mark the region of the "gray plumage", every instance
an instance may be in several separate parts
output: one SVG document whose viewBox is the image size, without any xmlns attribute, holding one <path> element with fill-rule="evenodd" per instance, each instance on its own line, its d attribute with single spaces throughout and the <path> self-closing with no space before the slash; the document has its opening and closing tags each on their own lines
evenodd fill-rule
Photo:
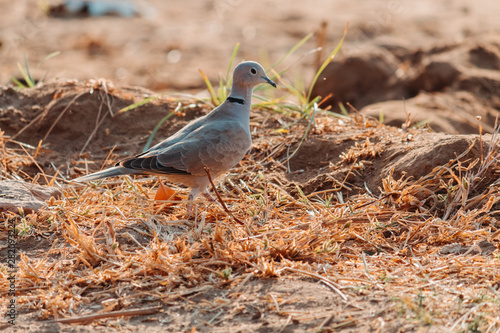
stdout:
<svg viewBox="0 0 500 333">
<path fill-rule="evenodd" d="M 191 188 L 189 200 L 193 199 L 207 188 L 210 183 L 204 168 L 208 167 L 212 180 L 223 174 L 240 162 L 251 146 L 251 139 L 249 121 L 252 91 L 254 86 L 260 83 L 267 83 L 276 88 L 275 83 L 267 77 L 261 65 L 255 62 L 249 61 L 240 63 L 233 72 L 233 83 L 231 92 L 228 98 L 210 113 L 191 122 L 176 133 L 143 153 L 120 162 L 116 166 L 94 173 L 74 179 L 75 182 L 85 182 L 113 176 L 132 174 L 144 174 L 163 175 L 174 182 L 183 184 Z"/>
</svg>

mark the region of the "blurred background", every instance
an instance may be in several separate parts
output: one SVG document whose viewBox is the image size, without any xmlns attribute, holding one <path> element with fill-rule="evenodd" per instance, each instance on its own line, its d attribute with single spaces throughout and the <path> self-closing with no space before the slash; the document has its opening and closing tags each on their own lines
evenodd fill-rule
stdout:
<svg viewBox="0 0 500 333">
<path fill-rule="evenodd" d="M 40 0 L 0 0 L 0 84 L 12 84 L 12 77 L 22 79 L 20 67 L 28 67 L 35 80 L 97 79 L 104 78 L 112 81 L 116 86 L 141 86 L 160 92 L 178 91 L 197 92 L 205 88 L 199 68 L 214 82 L 221 75 L 225 75 L 235 44 L 241 44 L 235 61 L 256 60 L 268 67 L 288 52 L 309 33 L 315 34 L 277 69 L 289 68 L 283 77 L 295 86 L 307 86 L 320 64 L 335 47 L 342 36 L 347 21 L 349 25 L 347 37 L 333 65 L 325 74 L 315 92 L 323 97 L 333 92 L 333 97 L 324 104 L 336 108 L 339 102 L 349 102 L 359 109 L 381 101 L 409 99 L 417 96 L 421 90 L 432 92 L 445 90 L 453 85 L 456 78 L 464 72 L 454 62 L 463 54 L 469 55 L 478 45 L 471 45 L 464 53 L 451 49 L 492 36 L 486 43 L 485 64 L 480 58 L 473 67 L 491 70 L 486 77 L 498 75 L 500 53 L 497 38 L 500 28 L 500 2 L 495 0 L 418 0 L 321 0 L 299 1 L 259 0 L 250 1 L 236 0 L 195 1 L 135 0 L 122 1 L 102 0 L 76 0 L 66 1 Z M 487 82 L 483 98 L 491 99 L 497 90 L 495 81 Z M 429 67 L 429 57 L 439 57 L 439 64 Z M 493 114 L 496 106 L 490 105 L 481 115 Z M 443 61 L 452 65 L 443 67 Z M 454 132 L 443 127 L 437 129 Z"/>
<path fill-rule="evenodd" d="M 493 0 L 468 1 L 464 0 L 425 0 L 419 1 L 397 0 L 318 0 L 302 1 L 256 0 L 252 1 L 234 0 L 201 1 L 197 0 L 171 1 L 160 0 L 96 1 L 0 0 L 0 83 L 8 84 L 12 76 L 20 76 L 17 63 L 24 63 L 25 54 L 34 78 L 67 78 L 87 79 L 104 77 L 118 84 L 143 86 L 155 90 L 182 90 L 203 88 L 203 82 L 198 72 L 200 68 L 211 78 L 217 78 L 218 74 L 225 73 L 235 43 L 242 43 L 236 60 L 257 60 L 269 64 L 277 60 L 309 33 L 319 31 L 324 21 L 327 25 L 325 31 L 325 41 L 321 43 L 329 54 L 341 38 L 347 20 L 350 25 L 347 39 L 341 50 L 341 54 L 348 54 L 367 44 L 391 44 L 404 48 L 426 47 L 437 42 L 449 42 L 499 29 L 500 2 Z M 310 72 L 300 72 L 307 77 L 312 75 L 315 57 L 314 53 L 297 62 L 299 68 L 311 68 Z M 311 38 L 290 61 L 316 48 L 317 39 Z M 88 6 L 93 3 L 103 3 L 102 8 L 91 15 Z M 39 63 L 52 52 L 60 52 L 57 56 Z"/>
</svg>

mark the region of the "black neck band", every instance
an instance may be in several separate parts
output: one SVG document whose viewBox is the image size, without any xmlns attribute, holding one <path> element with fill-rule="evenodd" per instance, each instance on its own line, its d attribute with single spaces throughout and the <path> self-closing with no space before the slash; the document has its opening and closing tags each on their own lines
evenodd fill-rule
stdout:
<svg viewBox="0 0 500 333">
<path fill-rule="evenodd" d="M 245 101 L 243 99 L 232 97 L 228 97 L 227 100 L 232 103 L 237 103 L 243 105 L 245 104 Z"/>
</svg>

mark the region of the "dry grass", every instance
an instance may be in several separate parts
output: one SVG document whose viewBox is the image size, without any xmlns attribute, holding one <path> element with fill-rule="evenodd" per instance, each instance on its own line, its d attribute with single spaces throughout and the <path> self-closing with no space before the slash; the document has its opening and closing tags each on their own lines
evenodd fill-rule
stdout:
<svg viewBox="0 0 500 333">
<path fill-rule="evenodd" d="M 30 230 L 17 240 L 39 250 L 27 249 L 19 261 L 17 302 L 20 313 L 35 313 L 38 320 L 72 318 L 68 322 L 86 322 L 136 314 L 135 309 L 146 308 L 143 314 L 155 312 L 156 307 L 213 288 L 234 290 L 228 297 L 220 297 L 191 307 L 203 306 L 213 311 L 232 309 L 247 296 L 238 291 L 250 280 L 297 278 L 320 281 L 337 297 L 340 304 L 350 305 L 353 316 L 340 323 L 331 324 L 332 314 L 317 316 L 313 313 L 287 312 L 280 300 L 271 295 L 254 301 L 268 303 L 267 310 L 288 319 L 284 327 L 296 320 L 307 323 L 322 318 L 312 329 L 318 331 L 326 328 L 338 330 L 362 324 L 380 333 L 386 326 L 399 325 L 403 331 L 414 331 L 423 326 L 435 331 L 471 331 L 494 332 L 500 330 L 500 255 L 498 247 L 497 202 L 500 197 L 499 183 L 484 184 L 486 174 L 498 171 L 499 150 L 496 135 L 485 155 L 473 161 L 464 161 L 461 156 L 420 179 L 394 179 L 392 174 L 382 181 L 380 194 L 364 193 L 348 197 L 342 194 L 343 187 L 328 192 L 292 195 L 269 175 L 271 171 L 286 168 L 276 157 L 287 151 L 287 144 L 300 141 L 302 132 L 284 134 L 258 129 L 257 143 L 266 147 L 260 153 L 248 157 L 220 184 L 219 191 L 229 208 L 244 225 L 238 224 L 216 204 L 198 200 L 194 219 L 186 219 L 186 205 L 177 201 L 160 206 L 153 199 L 156 179 L 148 178 L 134 181 L 124 178 L 97 186 L 74 187 L 64 186 L 65 198 L 50 201 L 47 208 L 27 216 L 11 215 L 21 229 L 23 219 Z M 355 165 L 358 161 L 375 157 L 381 152 L 381 145 L 367 137 L 342 155 L 342 163 Z M 22 152 L 6 149 L 3 139 L 1 148 L 3 175 L 15 175 L 15 163 L 25 163 L 34 149 Z M 385 312 L 375 317 L 380 305 L 370 309 L 360 303 L 367 299 L 383 299 Z M 335 124 L 345 131 L 361 126 L 360 122 L 347 118 Z M 2 290 L 6 287 L 6 270 L 2 263 L 0 270 Z M 320 118 L 317 127 L 330 126 L 331 118 Z M 492 253 L 482 253 L 484 243 L 497 247 Z M 354 315 L 360 308 L 372 312 L 364 317 Z M 180 196 L 185 197 L 186 190 L 180 190 Z M 42 249 L 36 243 L 47 244 Z"/>
</svg>

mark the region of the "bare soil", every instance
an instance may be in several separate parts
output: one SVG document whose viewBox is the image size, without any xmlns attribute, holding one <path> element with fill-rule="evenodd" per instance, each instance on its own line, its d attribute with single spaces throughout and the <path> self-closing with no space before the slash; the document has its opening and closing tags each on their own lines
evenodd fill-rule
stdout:
<svg viewBox="0 0 500 333">
<path fill-rule="evenodd" d="M 323 1 L 283 3 L 276 1 L 182 1 L 182 5 L 153 0 L 136 2 L 141 14 L 132 18 L 46 15 L 36 1 L 0 1 L 0 128 L 6 140 L 3 150 L 2 179 L 17 177 L 43 184 L 51 182 L 51 176 L 68 179 L 103 168 L 142 150 L 158 121 L 177 108 L 181 110 L 161 126 L 153 139 L 154 144 L 212 108 L 209 102 L 173 94 L 180 92 L 207 96 L 199 68 L 214 82 L 225 73 L 235 43 L 242 42 L 236 60 L 253 59 L 270 66 L 310 32 L 317 32 L 292 59 L 287 59 L 280 69 L 291 66 L 283 80 L 309 82 L 319 64 L 314 55 L 299 56 L 318 46 L 325 47 L 320 60 L 337 44 L 347 20 L 351 24 L 346 42 L 318 85 L 317 93 L 324 96 L 332 91 L 331 109 L 337 111 L 338 103 L 349 103 L 361 110 L 348 117 L 319 114 L 306 139 L 300 143 L 309 123 L 295 114 L 283 115 L 268 109 L 254 109 L 251 120 L 255 140 L 251 152 L 218 188 L 233 211 L 251 226 L 238 226 L 216 205 L 202 202 L 203 218 L 187 221 L 182 203 L 157 211 L 151 199 L 156 179 L 137 180 L 136 188 L 123 181 L 82 188 L 63 185 L 64 198 L 53 200 L 39 213 L 8 218 L 31 223 L 31 230 L 17 240 L 21 251 L 17 326 L 0 321 L 0 330 L 19 332 L 167 331 L 172 332 L 390 332 L 499 331 L 499 168 L 497 161 L 474 179 L 465 178 L 466 172 L 480 172 L 482 158 L 499 144 L 492 133 L 500 105 L 497 92 L 500 82 L 499 2 L 485 0 L 473 3 L 462 1 Z M 16 63 L 23 65 L 25 52 L 32 76 L 41 82 L 36 88 L 16 89 L 9 79 L 21 76 Z M 150 313 L 106 318 L 110 312 L 150 308 Z M 0 259 L 7 259 L 6 230 L 0 231 Z M 161 96 L 123 113 L 125 107 L 162 92 Z M 108 267 L 115 261 L 140 263 L 126 268 Z M 86 321 L 81 316 L 103 314 L 105 318 Z M 49 322 L 65 318 L 81 318 L 72 323 Z M 327 22 L 324 41 L 320 38 L 322 22 Z M 42 62 L 43 58 L 57 50 L 62 53 Z M 4 290 L 0 290 L 3 305 L 9 301 Z M 221 276 L 230 267 L 229 279 Z"/>
</svg>

